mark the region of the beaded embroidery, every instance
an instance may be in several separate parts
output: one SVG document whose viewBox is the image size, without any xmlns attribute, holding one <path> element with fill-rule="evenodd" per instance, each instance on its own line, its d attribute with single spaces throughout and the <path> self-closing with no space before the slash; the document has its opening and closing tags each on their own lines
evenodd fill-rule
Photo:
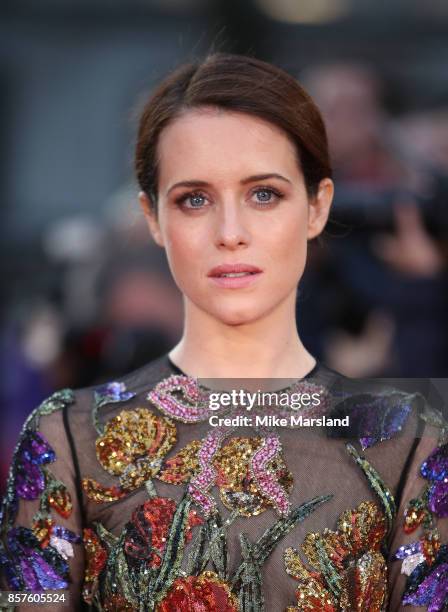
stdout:
<svg viewBox="0 0 448 612">
<path fill-rule="evenodd" d="M 297 605 L 287 607 L 286 612 L 305 611 L 345 612 L 370 610 L 377 612 L 383 610 L 387 595 L 387 568 L 384 554 L 386 537 L 390 533 L 396 512 L 395 502 L 391 493 L 376 471 L 370 464 L 351 444 L 346 444 L 347 451 L 364 473 L 372 489 L 379 498 L 385 512 L 381 511 L 376 503 L 368 501 L 362 502 L 354 509 L 343 512 L 339 518 L 336 531 L 326 529 L 321 533 L 309 533 L 302 544 L 302 549 L 312 569 L 307 568 L 296 549 L 289 547 L 284 551 L 285 571 L 300 583 L 296 591 Z"/>
<path fill-rule="evenodd" d="M 227 562 L 226 530 L 233 519 L 223 522 L 219 512 L 205 519 L 191 509 L 192 499 L 187 490 L 177 507 L 172 499 L 161 497 L 153 497 L 137 508 L 119 536 L 114 536 L 98 523 L 85 534 L 88 561 L 84 595 L 85 600 L 107 610 L 119 609 L 128 610 L 143 610 L 190 612 L 193 604 L 199 609 L 214 612 L 227 609 L 243 612 L 264 609 L 260 569 L 279 541 L 296 525 L 302 521 L 320 505 L 329 500 L 332 496 L 321 496 L 299 506 L 266 530 L 255 542 L 251 543 L 244 533 L 240 534 L 242 561 L 233 573 L 229 573 Z M 185 556 L 185 546 L 189 540 L 193 540 L 189 556 Z M 98 587 L 101 580 L 105 601 L 101 602 Z M 205 570 L 210 561 L 213 569 Z"/>
<path fill-rule="evenodd" d="M 194 440 L 169 457 L 177 438 L 175 421 L 194 424 L 209 419 L 208 393 L 189 377 L 173 375 L 156 385 L 146 397 L 162 414 L 155 414 L 145 406 L 123 411 L 103 425 L 99 420 L 99 411 L 106 403 L 127 401 L 137 395 L 117 381 L 94 390 L 93 422 L 98 434 L 95 451 L 101 467 L 118 482 L 109 488 L 88 477 L 82 483 L 88 497 L 98 503 L 115 501 L 144 485 L 150 498 L 136 508 L 118 537 L 98 522 L 83 532 L 86 562 L 83 596 L 86 602 L 104 610 L 141 610 L 190 612 L 193 608 L 207 612 L 263 612 L 262 566 L 283 537 L 318 507 L 331 499 L 331 495 L 318 497 L 291 510 L 289 497 L 294 481 L 283 457 L 280 437 L 260 428 L 254 437 L 230 436 L 234 428 L 215 428 L 202 440 Z M 307 567 L 293 548 L 285 550 L 286 571 L 299 580 L 297 605 L 287 610 L 381 610 L 386 597 L 386 568 L 383 552 L 384 538 L 389 534 L 395 514 L 394 499 L 372 465 L 349 444 L 346 448 L 382 503 L 383 513 L 374 502 L 364 502 L 342 514 L 335 530 L 308 534 L 301 547 L 311 567 Z M 73 510 L 67 488 L 53 477 L 48 466 L 55 460 L 54 452 L 34 425 L 20 440 L 15 456 L 14 499 L 6 511 L 13 517 L 18 498 L 42 500 L 31 529 L 13 526 L 13 519 L 6 539 L 8 555 L 20 560 L 19 571 L 13 574 L 10 561 L 1 548 L 0 557 L 16 589 L 25 588 L 16 575 L 25 576 L 33 590 L 37 579 L 41 588 L 66 588 L 69 581 L 67 559 L 74 554 L 72 544 L 79 541 L 79 537 L 60 525 L 54 524 L 50 511 L 66 519 Z M 402 428 L 411 408 L 411 395 L 399 394 L 391 398 L 351 400 L 357 436 L 363 449 L 393 436 Z M 418 562 L 419 582 L 411 596 L 422 601 L 429 593 L 440 600 L 443 594 L 436 579 L 445 586 L 448 569 L 448 551 L 434 539 L 432 553 L 428 544 L 413 547 L 411 554 L 432 555 L 431 567 Z M 227 528 L 239 516 L 252 517 L 270 508 L 277 512 L 277 520 L 255 542 L 240 532 L 241 562 L 231 574 L 227 562 Z M 440 466 L 447 466 L 444 448 L 427 461 L 426 474 L 437 509 L 446 503 L 433 484 L 442 482 Z M 181 503 L 157 495 L 152 480 L 187 485 Z M 223 521 L 211 491 L 215 485 L 230 515 Z M 301 381 L 292 390 L 322 391 L 322 387 Z M 318 416 L 328 410 L 329 400 L 326 394 L 318 411 L 307 411 L 307 416 Z M 291 407 L 276 408 L 275 414 L 290 413 Z M 376 409 L 381 416 L 378 426 L 371 420 Z M 190 541 L 188 556 L 184 551 Z"/>
<path fill-rule="evenodd" d="M 103 435 L 96 441 L 97 457 L 103 468 L 111 474 L 120 476 L 120 486 L 104 487 L 90 478 L 83 478 L 83 487 L 89 498 L 98 503 L 116 500 L 153 478 L 173 484 L 189 483 L 188 489 L 193 499 L 207 516 L 216 511 L 215 501 L 208 491 L 216 484 L 219 488 L 223 504 L 230 509 L 238 509 L 241 515 L 248 516 L 258 514 L 273 505 L 278 513 L 285 515 L 289 512 L 288 494 L 292 487 L 292 475 L 287 469 L 281 454 L 281 444 L 278 436 L 246 438 L 234 437 L 223 447 L 223 442 L 232 430 L 216 428 L 201 442 L 193 441 L 166 462 L 165 468 L 161 460 L 173 445 L 176 438 L 176 429 L 171 420 L 165 417 L 159 417 L 144 408 L 131 411 L 123 411 L 106 425 Z"/>
<path fill-rule="evenodd" d="M 373 446 L 379 442 L 390 439 L 401 431 L 413 407 L 420 401 L 420 394 L 413 394 L 395 390 L 384 393 L 359 393 L 343 399 L 334 407 L 332 415 L 336 417 L 350 415 L 350 426 L 342 428 L 336 426 L 329 434 L 335 437 L 358 438 L 363 450 Z"/>
<path fill-rule="evenodd" d="M 54 477 L 49 467 L 56 459 L 54 451 L 44 437 L 38 430 L 40 417 L 62 409 L 74 401 L 74 392 L 66 389 L 55 393 L 32 412 L 24 424 L 13 456 L 7 484 L 7 491 L 2 503 L 1 520 L 0 562 L 2 566 L 10 588 L 14 590 L 40 591 L 44 589 L 67 589 L 69 578 L 67 559 L 74 555 L 72 544 L 81 542 L 80 537 L 62 525 L 55 524 L 51 511 L 65 519 L 72 514 L 72 504 L 69 492 L 64 484 Z M 32 529 L 14 525 L 17 516 L 19 499 L 26 500 L 40 500 L 39 507 L 32 520 Z"/>
<path fill-rule="evenodd" d="M 374 502 L 363 502 L 354 509 L 343 512 L 338 521 L 336 532 L 325 528 L 324 533 L 309 533 L 302 544 L 302 549 L 312 569 L 308 569 L 302 561 L 297 551 L 290 547 L 283 552 L 286 572 L 300 582 L 296 592 L 297 606 L 286 608 L 288 612 L 308 610 L 346 611 L 350 610 L 379 612 L 383 607 L 387 592 L 386 569 L 386 562 L 380 550 L 386 533 L 385 517 Z"/>
<path fill-rule="evenodd" d="M 171 419 L 186 423 L 202 422 L 210 416 L 207 393 L 191 377 L 171 376 L 157 385 L 146 397 L 164 416 L 155 416 L 145 407 L 122 413 L 107 423 L 97 441 L 97 455 L 102 466 L 111 474 L 121 478 L 126 465 L 136 472 L 136 463 L 153 466 L 132 484 L 139 487 L 147 476 L 171 484 L 187 484 L 184 499 L 174 515 L 172 499 L 155 497 L 135 511 L 120 537 L 116 538 L 99 525 L 97 532 L 102 542 L 108 542 L 108 562 L 104 571 L 110 588 L 102 590 L 109 593 L 103 609 L 113 609 L 114 604 L 132 610 L 144 589 L 147 608 L 164 612 L 169 609 L 190 610 L 192 605 L 205 606 L 204 610 L 263 610 L 261 566 L 276 544 L 298 520 L 303 520 L 305 507 L 310 511 L 331 497 L 322 497 L 291 511 L 288 495 L 293 485 L 293 478 L 282 458 L 280 437 L 271 433 L 252 437 L 230 436 L 235 427 L 215 428 L 201 441 L 193 440 L 171 457 L 165 457 L 176 440 L 176 429 Z M 302 547 L 313 569 L 307 569 L 292 548 L 285 551 L 286 569 L 301 581 L 298 590 L 298 610 L 318 609 L 312 606 L 326 602 L 329 610 L 347 610 L 355 600 L 357 610 L 367 609 L 380 610 L 386 598 L 386 564 L 383 554 L 384 539 L 390 532 L 396 511 L 393 497 L 373 467 L 351 444 L 347 444 L 347 451 L 363 472 L 382 504 L 384 513 L 372 502 L 363 502 L 356 508 L 342 514 L 335 532 L 327 530 L 322 534 L 308 534 Z M 365 394 L 349 399 L 356 435 L 364 448 L 391 437 L 401 429 L 409 414 L 414 396 L 398 393 L 388 400 Z M 227 574 L 225 530 L 238 515 L 250 517 L 272 506 L 281 518 L 253 544 L 245 534 L 240 534 L 242 562 L 232 577 Z M 147 422 L 170 431 L 172 436 L 157 436 L 158 440 L 170 440 L 163 448 L 147 442 L 148 430 L 141 426 Z M 218 486 L 222 503 L 232 512 L 224 525 L 210 490 Z M 185 569 L 181 569 L 185 546 L 193 525 L 199 526 Z M 193 503 L 201 512 L 194 524 L 189 526 L 186 512 L 181 520 L 179 511 Z M 96 489 L 84 488 L 94 501 L 105 501 Z M 164 535 L 157 540 L 157 532 L 144 526 L 160 524 Z M 120 482 L 116 495 L 131 491 Z M 347 398 L 336 407 L 347 411 Z M 379 412 L 380 424 L 376 424 L 372 414 Z M 172 509 L 161 518 L 161 507 Z M 213 566 L 212 572 L 205 569 L 210 560 Z M 122 587 L 112 589 L 112 581 Z M 222 607 L 216 608 L 216 596 Z"/>
<path fill-rule="evenodd" d="M 176 442 L 176 427 L 170 419 L 154 415 L 146 408 L 138 408 L 134 410 L 124 410 L 108 422 L 103 433 L 96 441 L 96 453 L 99 463 L 109 474 L 120 477 L 120 486 L 104 487 L 93 479 L 83 478 L 83 487 L 88 497 L 98 502 L 114 501 L 141 486 L 157 474 L 161 467 L 162 459 Z"/>
<path fill-rule="evenodd" d="M 210 417 L 209 400 L 211 389 L 200 386 L 194 378 L 183 375 L 172 375 L 157 384 L 147 395 L 147 399 L 164 414 L 169 417 L 184 423 L 195 423 L 205 421 Z M 311 397 L 316 393 L 321 400 L 318 406 L 301 406 L 302 413 L 308 417 L 316 417 L 326 413 L 329 409 L 330 397 L 326 389 L 319 385 L 306 381 L 298 381 L 280 391 L 270 392 L 274 395 L 281 394 L 284 402 L 274 406 L 262 404 L 263 415 L 275 415 L 279 417 L 290 415 L 294 405 L 295 396 L 305 393 Z M 235 407 L 220 405 L 218 414 L 225 415 L 235 411 Z M 255 411 L 261 407 L 256 402 L 251 410 Z"/>
<path fill-rule="evenodd" d="M 439 443 L 422 464 L 420 468 L 420 474 L 427 482 L 419 496 L 410 500 L 405 511 L 403 529 L 408 535 L 421 527 L 423 532 L 418 540 L 402 546 L 395 553 L 394 558 L 402 561 L 401 572 L 408 577 L 402 599 L 403 605 L 427 606 L 428 612 L 441 612 L 448 607 L 448 544 L 441 545 L 436 519 L 448 517 L 448 424 L 441 413 L 427 406 L 427 412 L 421 415 L 423 419 L 440 430 Z"/>
</svg>

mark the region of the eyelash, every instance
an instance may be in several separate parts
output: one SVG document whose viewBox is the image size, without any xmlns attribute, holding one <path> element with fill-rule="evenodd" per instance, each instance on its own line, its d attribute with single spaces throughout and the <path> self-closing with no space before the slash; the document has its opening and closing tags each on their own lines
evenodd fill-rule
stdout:
<svg viewBox="0 0 448 612">
<path fill-rule="evenodd" d="M 281 199 L 284 195 L 282 192 L 275 188 L 266 186 L 258 186 L 251 191 L 251 196 L 261 192 L 265 192 L 269 193 L 275 197 L 275 199 L 265 202 L 260 201 L 256 202 L 257 206 L 261 208 L 267 208 L 275 203 L 276 199 Z M 202 210 L 205 206 L 197 207 L 189 207 L 184 205 L 188 199 L 196 197 L 201 197 L 207 199 L 204 193 L 197 191 L 191 191 L 193 192 L 188 192 L 176 198 L 175 203 L 180 207 L 189 210 Z"/>
</svg>

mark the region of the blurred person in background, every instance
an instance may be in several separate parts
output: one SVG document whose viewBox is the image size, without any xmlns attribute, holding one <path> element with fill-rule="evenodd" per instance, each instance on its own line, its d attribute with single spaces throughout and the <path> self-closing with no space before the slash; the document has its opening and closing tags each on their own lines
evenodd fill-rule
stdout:
<svg viewBox="0 0 448 612">
<path fill-rule="evenodd" d="M 327 123 L 330 148 L 338 186 L 325 246 L 316 252 L 303 281 L 303 299 L 299 304 L 298 316 L 315 338 L 314 299 L 318 304 L 321 335 L 319 349 L 330 364 L 353 376 L 446 376 L 448 368 L 448 278 L 447 273 L 448 217 L 446 205 L 448 174 L 442 163 L 429 164 L 429 150 L 444 152 L 439 131 L 426 129 L 425 152 L 417 144 L 420 138 L 416 127 L 414 140 L 409 132 L 406 138 L 384 108 L 382 82 L 373 70 L 363 65 L 343 63 L 313 68 L 304 77 L 320 106 Z"/>
<path fill-rule="evenodd" d="M 180 336 L 182 319 L 181 297 L 170 277 L 166 260 L 157 246 L 148 246 L 147 228 L 143 213 L 135 220 L 130 214 L 130 203 L 126 214 L 120 209 L 120 222 L 114 221 L 112 205 L 101 232 L 93 220 L 65 218 L 49 227 L 43 238 L 43 251 L 48 269 L 55 271 L 59 290 L 53 295 L 27 297 L 5 319 L 0 340 L 1 377 L 0 384 L 0 406 L 3 419 L 0 441 L 3 450 L 0 467 L 0 492 L 3 493 L 9 464 L 18 430 L 29 412 L 54 389 L 91 385 L 132 370 L 165 353 Z"/>
</svg>

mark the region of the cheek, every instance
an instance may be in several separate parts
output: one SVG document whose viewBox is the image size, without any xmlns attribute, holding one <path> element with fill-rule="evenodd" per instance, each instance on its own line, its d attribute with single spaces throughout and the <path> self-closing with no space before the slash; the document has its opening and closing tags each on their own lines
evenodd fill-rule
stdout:
<svg viewBox="0 0 448 612">
<path fill-rule="evenodd" d="M 166 254 L 172 275 L 181 290 L 185 291 L 188 288 L 184 285 L 188 283 L 188 279 L 196 277 L 196 279 L 204 260 L 204 242 L 201 238 L 198 228 L 190 227 L 186 224 L 172 223 L 167 223 L 164 229 L 164 241 Z"/>
<path fill-rule="evenodd" d="M 275 260 L 285 266 L 282 273 L 285 278 L 290 276 L 289 272 L 293 274 L 302 269 L 305 261 L 307 249 L 307 215 L 305 211 L 298 214 L 291 215 L 288 219 L 277 226 L 271 226 L 268 235 L 271 248 L 269 248 L 274 264 Z"/>
</svg>

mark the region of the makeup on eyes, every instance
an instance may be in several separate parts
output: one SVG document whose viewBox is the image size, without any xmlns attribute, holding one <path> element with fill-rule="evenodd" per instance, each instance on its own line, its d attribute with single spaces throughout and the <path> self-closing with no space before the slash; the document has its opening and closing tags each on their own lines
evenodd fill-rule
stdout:
<svg viewBox="0 0 448 612">
<path fill-rule="evenodd" d="M 285 194 L 278 189 L 270 185 L 260 185 L 250 189 L 249 199 L 261 193 L 269 194 L 270 198 L 269 200 L 259 200 L 254 203 L 261 208 L 266 208 L 276 203 L 279 199 L 283 198 Z M 185 206 L 185 203 L 190 199 L 200 199 L 207 200 L 207 196 L 204 192 L 197 190 L 189 191 L 176 197 L 174 201 L 177 206 L 189 210 L 202 210 L 205 206 Z"/>
</svg>

